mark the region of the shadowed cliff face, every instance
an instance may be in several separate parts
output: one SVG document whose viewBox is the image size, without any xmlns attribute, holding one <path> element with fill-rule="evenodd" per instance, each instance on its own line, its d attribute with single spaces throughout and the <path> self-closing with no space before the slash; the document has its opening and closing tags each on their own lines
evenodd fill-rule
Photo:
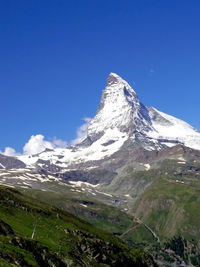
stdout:
<svg viewBox="0 0 200 267">
<path fill-rule="evenodd" d="M 23 162 L 18 159 L 14 157 L 7 156 L 0 154 L 0 169 L 5 169 L 20 168 L 25 168 L 26 166 Z"/>
</svg>

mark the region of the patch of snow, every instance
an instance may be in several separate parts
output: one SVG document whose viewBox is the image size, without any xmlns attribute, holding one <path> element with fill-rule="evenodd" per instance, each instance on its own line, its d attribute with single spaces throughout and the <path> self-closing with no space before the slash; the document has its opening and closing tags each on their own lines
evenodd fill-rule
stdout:
<svg viewBox="0 0 200 267">
<path fill-rule="evenodd" d="M 144 167 L 147 169 L 145 170 L 149 170 L 151 168 L 150 164 L 144 164 Z"/>
<path fill-rule="evenodd" d="M 29 173 L 25 173 L 28 175 L 26 176 L 35 177 L 35 174 Z"/>
<path fill-rule="evenodd" d="M 9 185 L 11 184 L 1 183 L 1 180 L 0 183 L 4 185 L 8 187 L 15 188 L 15 186 Z"/>
<path fill-rule="evenodd" d="M 176 180 L 176 183 L 180 183 L 184 184 L 184 181 L 178 180 Z"/>
<path fill-rule="evenodd" d="M 16 178 L 22 180 L 27 180 L 28 178 L 24 176 L 11 176 L 12 179 Z"/>
<path fill-rule="evenodd" d="M 0 171 L 0 176 L 5 176 L 6 174 L 6 176 L 10 174 L 8 173 L 3 172 L 1 173 Z"/>
<path fill-rule="evenodd" d="M 77 187 L 82 187 L 84 185 L 87 187 L 97 187 L 99 184 L 94 185 L 87 182 L 77 181 L 78 182 L 74 181 L 69 181 L 69 183 Z"/>
<path fill-rule="evenodd" d="M 151 117 L 152 125 L 155 130 L 148 133 L 150 137 L 158 140 L 159 139 L 169 140 L 169 142 L 164 143 L 168 146 L 173 146 L 176 144 L 172 142 L 170 145 L 170 140 L 176 141 L 194 149 L 196 149 L 200 150 L 200 132 L 195 129 L 190 125 L 182 120 L 179 119 L 164 113 L 152 107 L 152 111 L 150 113 Z M 154 120 L 153 116 L 155 112 L 157 114 L 164 120 L 165 120 L 165 124 L 161 122 L 163 121 Z"/>
<path fill-rule="evenodd" d="M 87 205 L 81 203 L 80 205 L 86 208 L 87 208 Z"/>
<path fill-rule="evenodd" d="M 79 190 L 75 190 L 76 192 L 81 193 L 81 191 Z"/>
<path fill-rule="evenodd" d="M 14 169 L 8 170 L 8 172 L 13 173 L 19 173 L 28 172 L 29 170 L 28 169 L 20 168 L 18 169 Z"/>
<path fill-rule="evenodd" d="M 39 157 L 40 156 L 33 156 L 29 155 L 31 156 L 26 155 L 23 155 L 16 157 L 23 162 L 28 166 L 30 166 L 36 163 Z"/>
<path fill-rule="evenodd" d="M 6 169 L 4 165 L 0 163 L 0 166 L 4 169 Z"/>
<path fill-rule="evenodd" d="M 178 160 L 185 162 L 185 159 L 183 157 L 179 157 Z"/>
<path fill-rule="evenodd" d="M 98 166 L 93 166 L 89 167 L 83 169 L 85 170 L 89 170 L 98 168 Z"/>
<path fill-rule="evenodd" d="M 96 190 L 97 193 L 101 194 L 111 197 L 113 196 L 110 194 L 99 191 Z"/>
<path fill-rule="evenodd" d="M 24 182 L 23 183 L 24 185 L 28 185 L 29 186 L 31 184 Z"/>
</svg>

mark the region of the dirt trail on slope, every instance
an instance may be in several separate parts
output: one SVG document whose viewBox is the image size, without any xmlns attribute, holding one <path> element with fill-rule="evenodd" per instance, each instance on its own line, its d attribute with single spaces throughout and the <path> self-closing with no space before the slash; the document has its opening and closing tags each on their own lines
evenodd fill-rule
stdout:
<svg viewBox="0 0 200 267">
<path fill-rule="evenodd" d="M 150 231 L 153 236 L 157 241 L 159 243 L 160 243 L 160 239 L 159 238 L 156 234 L 151 228 L 138 218 L 134 218 L 133 221 L 138 223 L 138 224 L 133 226 L 129 228 L 121 235 L 119 236 L 122 237 L 131 231 L 135 229 L 140 225 L 143 224 L 148 231 Z"/>
</svg>

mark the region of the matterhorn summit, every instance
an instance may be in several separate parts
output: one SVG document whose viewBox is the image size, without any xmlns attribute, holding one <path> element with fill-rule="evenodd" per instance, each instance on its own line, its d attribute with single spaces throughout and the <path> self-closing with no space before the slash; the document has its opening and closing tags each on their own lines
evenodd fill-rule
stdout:
<svg viewBox="0 0 200 267">
<path fill-rule="evenodd" d="M 152 130 L 150 118 L 148 114 L 148 110 L 141 104 L 135 92 L 129 84 L 119 76 L 117 74 L 111 73 L 107 79 L 107 85 L 103 92 L 101 102 L 98 109 L 96 116 L 90 122 L 88 126 L 88 138 L 93 142 L 102 136 L 107 133 L 108 130 L 117 131 L 132 136 L 134 131 L 148 131 Z"/>
<path fill-rule="evenodd" d="M 172 146 L 179 143 L 183 145 L 191 147 L 195 149 L 200 149 L 200 132 L 199 132 L 191 126 L 183 121 L 159 111 L 152 107 L 145 107 L 139 100 L 136 93 L 128 83 L 115 73 L 110 73 L 107 79 L 107 85 L 103 92 L 100 104 L 95 117 L 90 122 L 88 126 L 88 131 L 87 142 L 90 144 L 101 138 L 103 136 L 107 136 L 108 140 L 112 132 L 122 133 L 133 140 L 133 144 L 135 141 L 148 150 L 160 149 L 166 146 Z"/>
</svg>

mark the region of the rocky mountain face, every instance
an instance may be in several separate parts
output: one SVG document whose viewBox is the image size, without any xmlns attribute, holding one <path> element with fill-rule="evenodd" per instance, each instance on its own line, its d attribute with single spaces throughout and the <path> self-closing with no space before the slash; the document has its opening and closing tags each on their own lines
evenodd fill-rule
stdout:
<svg viewBox="0 0 200 267">
<path fill-rule="evenodd" d="M 185 153 L 186 147 L 191 148 L 191 158 L 198 160 L 197 151 L 200 150 L 200 132 L 185 122 L 176 118 L 159 111 L 152 107 L 145 107 L 139 100 L 136 93 L 128 83 L 116 74 L 112 73 L 108 76 L 106 88 L 103 91 L 101 101 L 95 116 L 89 123 L 87 137 L 84 141 L 77 145 L 69 147 L 64 149 L 58 148 L 54 150 L 46 150 L 39 154 L 33 155 L 23 155 L 16 158 L 0 155 L 0 168 L 4 169 L 17 168 L 28 168 L 47 171 L 51 173 L 61 173 L 59 174 L 67 173 L 66 177 L 75 177 L 68 173 L 72 170 L 84 171 L 84 175 L 79 175 L 79 177 L 84 176 L 84 181 L 88 181 L 94 184 L 104 182 L 106 178 L 108 184 L 118 172 L 122 168 L 130 164 L 134 164 L 136 170 L 144 170 L 150 166 L 144 164 L 154 165 L 155 161 L 165 158 L 185 158 L 187 153 Z M 102 175 L 102 170 L 104 170 L 105 175 Z M 85 175 L 86 172 L 93 175 Z M 101 179 L 98 177 L 101 172 Z M 180 152 L 182 146 L 182 152 Z"/>
<path fill-rule="evenodd" d="M 0 154 L 0 169 L 5 169 L 20 168 L 25 168 L 26 166 L 26 164 L 18 159 L 14 157 L 11 157 Z"/>
</svg>

